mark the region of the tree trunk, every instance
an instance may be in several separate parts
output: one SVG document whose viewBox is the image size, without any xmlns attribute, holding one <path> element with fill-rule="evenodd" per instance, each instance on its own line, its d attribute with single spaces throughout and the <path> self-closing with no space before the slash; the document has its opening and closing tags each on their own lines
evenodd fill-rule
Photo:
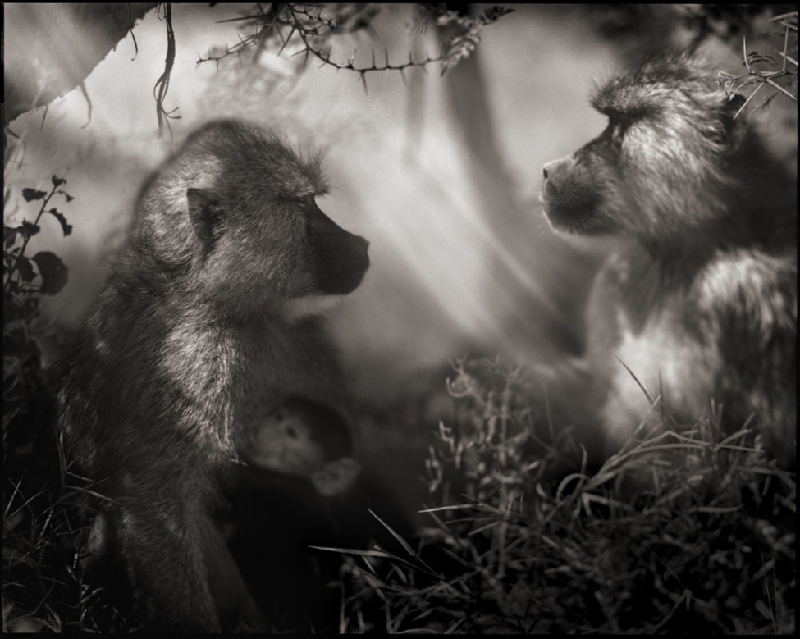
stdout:
<svg viewBox="0 0 800 639">
<path fill-rule="evenodd" d="M 494 235 L 493 265 L 489 268 L 488 302 L 506 318 L 503 333 L 510 347 L 531 345 L 531 352 L 546 359 L 582 352 L 583 347 L 584 324 L 583 313 L 592 271 L 596 267 L 597 257 L 578 250 L 553 233 L 539 218 L 542 214 L 540 209 L 526 210 L 514 195 L 515 186 L 508 173 L 493 130 L 491 110 L 480 65 L 479 51 L 475 51 L 447 74 L 448 102 L 467 146 L 470 177 L 487 226 Z M 532 178 L 538 180 L 538 168 Z"/>
<path fill-rule="evenodd" d="M 4 3 L 4 83 L 5 105 L 3 117 L 5 125 L 33 108 L 47 105 L 83 83 L 88 75 L 127 34 L 138 20 L 159 3 Z"/>
</svg>

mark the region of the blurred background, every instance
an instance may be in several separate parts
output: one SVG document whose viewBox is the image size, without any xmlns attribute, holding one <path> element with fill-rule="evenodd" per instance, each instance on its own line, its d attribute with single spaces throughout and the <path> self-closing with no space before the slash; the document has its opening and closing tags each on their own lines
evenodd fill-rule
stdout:
<svg viewBox="0 0 800 639">
<path fill-rule="evenodd" d="M 163 108 L 177 116 L 160 138 L 153 87 L 164 71 L 168 42 L 164 7 L 149 11 L 85 79 L 85 83 L 45 107 L 27 111 L 11 122 L 17 150 L 6 168 L 6 208 L 20 220 L 37 213 L 21 196 L 22 188 L 44 188 L 53 174 L 65 178 L 74 201 L 62 208 L 74 231 L 64 238 L 57 220 L 47 217 L 29 252 L 46 249 L 60 254 L 69 268 L 69 281 L 61 294 L 44 298 L 39 328 L 45 337 L 78 328 L 104 277 L 106 256 L 123 240 L 140 182 L 196 125 L 216 117 L 243 117 L 281 131 L 297 143 L 325 148 L 332 192 L 319 204 L 338 224 L 369 239 L 372 267 L 359 290 L 331 314 L 331 326 L 360 399 L 378 405 L 392 405 L 432 371 L 446 371 L 451 359 L 465 354 L 498 355 L 524 362 L 553 362 L 582 349 L 582 311 L 592 276 L 614 242 L 556 237 L 545 223 L 537 197 L 543 164 L 578 148 L 601 132 L 607 122 L 587 105 L 594 84 L 637 57 L 671 44 L 685 44 L 693 37 L 679 5 L 521 5 L 480 29 L 477 49 L 443 75 L 441 64 L 360 74 L 303 58 L 298 42 L 199 63 L 240 42 L 242 22 L 235 19 L 255 13 L 254 4 L 187 4 L 171 6 L 176 53 Z M 397 65 L 438 55 L 442 28 L 416 5 L 376 5 L 364 27 L 330 38 L 330 59 L 357 67 Z M 60 5 L 31 5 L 13 17 L 16 41 L 37 37 L 43 23 L 59 24 Z M 796 163 L 796 136 L 786 136 L 786 121 L 796 128 L 796 106 L 764 119 L 773 128 L 776 148 Z M 727 68 L 741 68 L 741 59 L 719 38 L 709 45 Z M 406 433 L 371 437 L 376 449 L 393 450 Z M 71 47 L 91 46 L 96 34 L 87 27 Z M 471 16 L 483 14 L 489 5 L 470 5 Z M 401 470 L 395 482 L 414 475 Z M 445 392 L 443 373 L 435 381 Z"/>
</svg>

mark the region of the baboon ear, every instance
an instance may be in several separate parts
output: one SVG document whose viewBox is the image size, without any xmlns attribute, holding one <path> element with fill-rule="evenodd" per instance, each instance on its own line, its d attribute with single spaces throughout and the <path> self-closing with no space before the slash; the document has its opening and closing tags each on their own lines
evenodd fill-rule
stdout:
<svg viewBox="0 0 800 639">
<path fill-rule="evenodd" d="M 339 495 L 351 488 L 360 474 L 361 470 L 361 466 L 355 459 L 349 458 L 343 458 L 327 463 L 322 469 L 312 474 L 311 479 L 312 483 L 318 492 L 324 496 L 328 496 Z"/>
<path fill-rule="evenodd" d="M 207 190 L 188 188 L 187 194 L 189 217 L 195 233 L 201 240 L 205 246 L 210 246 L 218 235 L 222 217 L 218 200 Z"/>
</svg>

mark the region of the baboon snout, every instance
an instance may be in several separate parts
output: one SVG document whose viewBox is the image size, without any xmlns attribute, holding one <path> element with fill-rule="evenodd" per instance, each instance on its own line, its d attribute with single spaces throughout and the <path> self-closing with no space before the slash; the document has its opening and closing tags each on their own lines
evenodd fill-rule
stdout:
<svg viewBox="0 0 800 639">
<path fill-rule="evenodd" d="M 550 162 L 544 165 L 543 170 L 542 197 L 545 198 L 559 191 L 572 168 L 574 164 L 574 159 L 572 154 Z"/>
<path fill-rule="evenodd" d="M 361 282 L 369 266 L 368 242 L 365 238 L 348 232 L 337 227 L 337 232 L 317 245 L 317 280 L 322 292 L 333 294 L 346 294 L 352 292 Z"/>
</svg>

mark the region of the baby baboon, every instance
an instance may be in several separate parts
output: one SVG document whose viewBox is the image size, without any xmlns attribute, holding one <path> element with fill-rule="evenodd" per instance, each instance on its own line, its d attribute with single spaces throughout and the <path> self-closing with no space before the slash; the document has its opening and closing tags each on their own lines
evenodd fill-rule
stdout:
<svg viewBox="0 0 800 639">
<path fill-rule="evenodd" d="M 675 53 L 666 53 L 600 87 L 591 103 L 610 120 L 604 133 L 577 151 L 545 166 L 542 194 L 547 220 L 559 232 L 587 235 L 613 234 L 630 239 L 628 246 L 609 259 L 595 280 L 587 311 L 588 345 L 586 356 L 576 367 L 588 381 L 585 404 L 596 416 L 599 405 L 604 446 L 594 452 L 605 456 L 619 449 L 649 415 L 652 406 L 642 387 L 671 414 L 688 422 L 710 410 L 712 398 L 722 410 L 722 425 L 729 430 L 741 427 L 752 413 L 767 450 L 784 465 L 794 466 L 796 433 L 797 212 L 796 180 L 769 154 L 757 130 L 739 112 L 745 100 L 740 96 L 727 97 L 709 64 Z"/>
<path fill-rule="evenodd" d="M 353 457 L 353 440 L 351 432 L 341 415 L 320 403 L 295 396 L 286 401 L 283 405 L 260 424 L 251 442 L 246 442 L 240 457 L 249 465 L 248 478 L 255 482 L 264 471 L 268 471 L 307 478 L 320 495 L 327 496 L 342 494 L 352 486 L 360 471 L 360 465 Z"/>
<path fill-rule="evenodd" d="M 339 553 L 315 549 L 314 546 L 364 550 L 375 539 L 386 549 L 396 540 L 368 511 L 373 511 L 405 539 L 414 534 L 400 507 L 369 468 L 363 468 L 353 457 L 353 438 L 344 417 L 327 406 L 304 398 L 293 397 L 265 419 L 239 453 L 246 464 L 229 500 L 230 511 L 223 516 L 221 526 L 249 590 L 272 622 L 272 630 L 334 632 L 339 628 L 341 590 L 328 585 L 340 580 L 343 560 Z"/>
<path fill-rule="evenodd" d="M 201 126 L 143 185 L 129 237 L 111 262 L 110 272 L 87 323 L 61 364 L 63 376 L 58 396 L 59 424 L 70 460 L 99 485 L 110 537 L 121 551 L 148 627 L 165 630 L 218 631 L 221 626 L 208 581 L 236 594 L 246 625 L 261 626 L 235 564 L 209 514 L 219 488 L 231 471 L 240 442 L 291 395 L 301 395 L 346 412 L 349 398 L 336 355 L 318 319 L 308 314 L 324 296 L 348 294 L 358 286 L 368 267 L 367 241 L 338 227 L 318 208 L 314 197 L 326 192 L 318 158 L 301 157 L 272 133 L 239 121 L 223 120 Z"/>
</svg>

